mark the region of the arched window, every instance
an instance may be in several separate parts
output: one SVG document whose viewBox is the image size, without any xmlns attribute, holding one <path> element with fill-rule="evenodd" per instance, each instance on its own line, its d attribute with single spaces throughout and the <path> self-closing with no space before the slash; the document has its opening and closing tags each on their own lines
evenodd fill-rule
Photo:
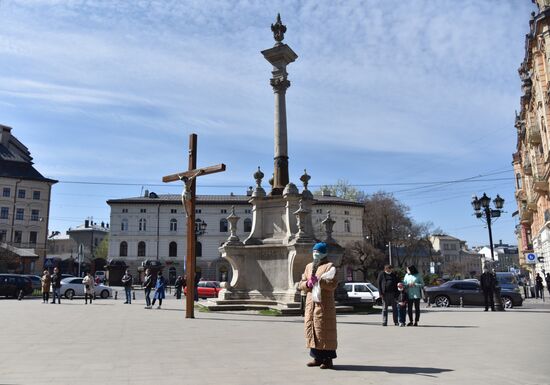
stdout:
<svg viewBox="0 0 550 385">
<path fill-rule="evenodd" d="M 138 257 L 144 257 L 146 254 L 146 245 L 144 241 L 140 241 L 138 244 L 138 251 L 137 253 Z"/>
<path fill-rule="evenodd" d="M 197 257 L 201 257 L 202 255 L 202 243 L 197 241 L 196 244 L 196 255 Z"/>
<path fill-rule="evenodd" d="M 349 220 L 345 220 L 344 223 L 344 231 L 348 233 L 352 232 L 351 231 L 351 225 Z"/>
<path fill-rule="evenodd" d="M 516 176 L 516 183 L 517 189 L 522 189 L 522 178 L 520 173 L 517 173 Z"/>
<path fill-rule="evenodd" d="M 121 231 L 127 231 L 128 229 L 128 220 L 126 219 L 122 219 L 121 224 Z"/>
<path fill-rule="evenodd" d="M 174 232 L 177 231 L 177 219 L 173 218 L 170 221 L 170 231 Z"/>
<path fill-rule="evenodd" d="M 250 218 L 246 218 L 244 221 L 244 232 L 247 233 L 251 232 L 252 228 L 252 220 Z"/>
<path fill-rule="evenodd" d="M 169 247 L 169 257 L 176 257 L 177 255 L 177 243 L 173 241 L 174 242 L 170 242 Z"/>
<path fill-rule="evenodd" d="M 119 249 L 119 256 L 122 257 L 127 257 L 128 255 L 128 245 L 126 241 L 122 241 L 120 244 Z"/>
<path fill-rule="evenodd" d="M 146 231 L 146 219 L 142 218 L 139 221 L 139 231 Z"/>
<path fill-rule="evenodd" d="M 223 218 L 220 221 L 219 227 L 219 231 L 222 232 L 227 232 L 228 230 L 228 223 L 227 219 Z"/>
</svg>

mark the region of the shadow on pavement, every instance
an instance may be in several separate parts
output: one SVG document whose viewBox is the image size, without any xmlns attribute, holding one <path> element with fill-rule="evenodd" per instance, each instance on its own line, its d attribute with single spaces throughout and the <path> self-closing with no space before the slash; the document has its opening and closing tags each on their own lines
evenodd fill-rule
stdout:
<svg viewBox="0 0 550 385">
<path fill-rule="evenodd" d="M 360 371 L 381 372 L 385 372 L 393 374 L 417 374 L 422 375 L 441 374 L 439 373 L 454 371 L 451 369 L 447 369 L 424 367 L 413 367 L 391 366 L 380 366 L 358 365 L 335 365 L 333 369 L 340 371 Z M 429 377 L 435 377 L 434 375 Z"/>
</svg>

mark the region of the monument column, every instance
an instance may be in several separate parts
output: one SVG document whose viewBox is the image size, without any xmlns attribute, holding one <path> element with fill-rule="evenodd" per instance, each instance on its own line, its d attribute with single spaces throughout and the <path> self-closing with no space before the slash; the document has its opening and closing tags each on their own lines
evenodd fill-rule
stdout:
<svg viewBox="0 0 550 385">
<path fill-rule="evenodd" d="M 273 77 L 269 80 L 275 95 L 274 137 L 274 169 L 273 184 L 271 195 L 282 195 L 283 189 L 289 182 L 288 154 L 287 135 L 286 102 L 286 89 L 290 86 L 290 82 L 287 77 L 286 66 L 294 61 L 297 57 L 296 53 L 287 45 L 282 43 L 287 28 L 281 22 L 280 14 L 278 13 L 276 23 L 271 25 L 274 36 L 276 42 L 273 48 L 268 49 L 261 52 L 267 61 L 271 63 L 273 67 L 272 73 Z"/>
</svg>

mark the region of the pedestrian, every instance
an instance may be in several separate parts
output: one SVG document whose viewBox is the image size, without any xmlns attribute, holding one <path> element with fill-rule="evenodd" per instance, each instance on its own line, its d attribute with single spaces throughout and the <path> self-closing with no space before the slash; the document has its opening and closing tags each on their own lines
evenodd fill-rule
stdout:
<svg viewBox="0 0 550 385">
<path fill-rule="evenodd" d="M 48 270 L 44 270 L 43 275 L 41 278 L 41 287 L 42 291 L 43 303 L 48 303 L 49 301 L 50 286 L 51 284 L 51 278 L 50 274 Z"/>
<path fill-rule="evenodd" d="M 151 274 L 150 269 L 146 269 L 145 274 L 144 281 L 142 285 L 143 289 L 144 287 L 144 292 L 146 303 L 145 309 L 152 309 L 150 295 L 152 289 L 154 285 L 153 278 Z"/>
<path fill-rule="evenodd" d="M 163 276 L 162 277 L 162 272 L 159 270 L 157 274 L 157 278 L 155 288 L 155 292 L 154 297 L 152 303 L 153 307 L 157 299 L 159 302 L 159 306 L 158 304 L 157 309 L 161 309 L 162 301 L 165 297 L 165 290 L 166 282 Z"/>
<path fill-rule="evenodd" d="M 550 273 L 546 273 L 545 279 L 548 292 L 550 293 Z"/>
<path fill-rule="evenodd" d="M 94 297 L 95 289 L 95 281 L 90 272 L 88 272 L 83 279 L 82 282 L 84 286 L 85 298 L 85 304 L 89 303 L 88 302 L 88 297 L 91 305 Z"/>
<path fill-rule="evenodd" d="M 407 266 L 407 273 L 403 279 L 403 283 L 407 290 L 408 303 L 407 304 L 408 310 L 409 322 L 406 326 L 418 326 L 420 315 L 420 300 L 422 296 L 422 289 L 424 285 L 423 278 L 414 265 Z M 414 324 L 413 323 L 413 304 L 415 309 L 415 313 Z"/>
<path fill-rule="evenodd" d="M 327 245 L 321 242 L 314 245 L 312 251 L 314 260 L 306 266 L 298 288 L 307 292 L 304 320 L 306 347 L 310 349 L 310 356 L 314 359 L 307 363 L 308 367 L 318 366 L 322 369 L 333 369 L 333 361 L 336 357 L 337 341 L 337 334 L 336 313 L 334 295 L 338 282 L 336 278 L 336 269 L 332 262 L 327 261 Z"/>
<path fill-rule="evenodd" d="M 57 296 L 58 302 L 59 305 L 60 303 L 60 296 L 61 280 L 62 276 L 57 266 L 56 268 L 55 266 L 53 275 L 51 277 L 53 293 L 52 300 L 51 304 L 55 304 L 56 295 Z"/>
<path fill-rule="evenodd" d="M 178 276 L 174 284 L 175 290 L 175 295 L 177 299 L 181 299 L 181 296 L 184 284 L 183 283 L 184 281 L 182 276 Z"/>
<path fill-rule="evenodd" d="M 488 311 L 490 305 L 491 311 L 495 311 L 494 296 L 494 292 L 496 285 L 496 278 L 494 274 L 490 272 L 488 268 L 484 268 L 483 272 L 480 277 L 480 285 L 484 295 L 484 300 L 485 310 L 483 311 Z"/>
<path fill-rule="evenodd" d="M 125 290 L 126 298 L 126 302 L 123 303 L 125 304 L 131 304 L 131 295 L 133 278 L 128 269 L 127 268 L 124 275 L 121 280 Z"/>
<path fill-rule="evenodd" d="M 383 307 L 382 312 L 382 326 L 387 326 L 388 307 L 392 306 L 392 317 L 394 325 L 398 325 L 397 308 L 395 301 L 395 297 L 397 293 L 397 288 L 398 280 L 397 276 L 393 271 L 393 266 L 388 264 L 384 266 L 384 271 L 379 273 L 377 281 Z"/>
<path fill-rule="evenodd" d="M 194 300 L 196 303 L 199 299 L 198 292 L 198 284 L 201 280 L 201 273 L 200 271 L 196 271 L 195 273 L 194 282 Z"/>
<path fill-rule="evenodd" d="M 398 319 L 400 327 L 405 327 L 407 311 L 408 295 L 404 285 L 401 281 L 397 285 L 398 291 L 397 295 L 395 299 L 397 306 Z"/>
<path fill-rule="evenodd" d="M 544 293 L 543 278 L 539 275 L 541 274 L 537 273 L 535 279 L 535 286 L 536 298 L 539 298 L 544 299 Z"/>
</svg>

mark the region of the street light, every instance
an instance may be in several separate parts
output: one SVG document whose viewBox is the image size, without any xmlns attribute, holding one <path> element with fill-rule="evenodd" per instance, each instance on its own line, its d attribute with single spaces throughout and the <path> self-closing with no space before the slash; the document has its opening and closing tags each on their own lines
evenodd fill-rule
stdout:
<svg viewBox="0 0 550 385">
<path fill-rule="evenodd" d="M 484 193 L 482 197 L 478 198 L 474 195 L 471 202 L 476 218 L 483 220 L 487 225 L 489 235 L 491 258 L 491 270 L 495 264 L 493 245 L 492 232 L 491 223 L 492 225 L 492 218 L 496 218 L 500 217 L 504 203 L 504 199 L 497 194 L 496 198 L 493 201 L 495 209 L 491 209 L 490 206 L 491 198 Z M 496 281 L 496 285 L 494 292 L 494 298 L 495 306 L 497 311 L 504 311 L 504 307 L 503 307 L 500 294 L 500 288 L 498 285 L 498 281 Z"/>
<path fill-rule="evenodd" d="M 199 218 L 198 217 L 195 221 L 195 235 L 196 237 L 204 235 L 206 232 L 207 223 L 202 220 Z"/>
</svg>

